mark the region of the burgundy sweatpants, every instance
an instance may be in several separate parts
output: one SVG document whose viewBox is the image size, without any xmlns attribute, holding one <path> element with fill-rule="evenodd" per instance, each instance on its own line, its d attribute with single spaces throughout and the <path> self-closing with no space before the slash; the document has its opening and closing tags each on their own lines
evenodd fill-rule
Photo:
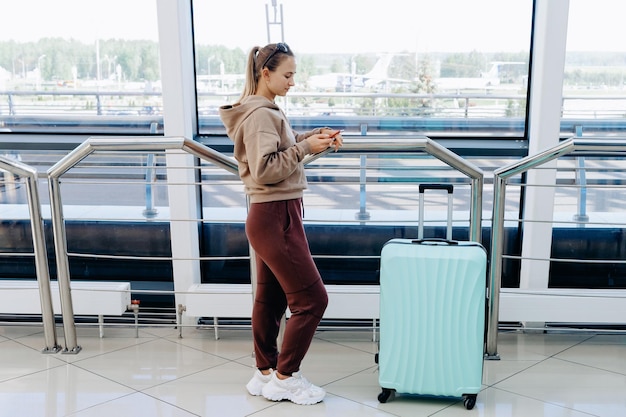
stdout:
<svg viewBox="0 0 626 417">
<path fill-rule="evenodd" d="M 285 375 L 289 375 L 300 370 L 300 366 L 328 303 L 328 297 L 319 272 L 312 258 L 306 237 L 302 220 L 302 208 L 301 199 L 251 204 L 246 223 L 246 233 L 249 241 L 256 254 L 257 286 L 252 315 L 252 325 L 256 363 L 260 370 L 272 368 Z M 277 343 L 280 321 L 288 305 L 291 313 L 285 328 L 282 346 L 279 351 Z"/>
</svg>

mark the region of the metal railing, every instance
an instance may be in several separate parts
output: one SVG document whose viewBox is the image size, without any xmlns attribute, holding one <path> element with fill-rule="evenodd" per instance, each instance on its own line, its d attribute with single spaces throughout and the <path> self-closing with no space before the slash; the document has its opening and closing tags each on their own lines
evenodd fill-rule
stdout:
<svg viewBox="0 0 626 417">
<path fill-rule="evenodd" d="M 25 184 L 29 211 L 36 274 L 40 299 L 45 342 L 44 353 L 54 353 L 60 350 L 57 339 L 53 307 L 45 236 L 38 188 L 37 171 L 33 168 L 16 160 L 0 156 L 0 169 L 4 170 L 23 179 Z"/>
<path fill-rule="evenodd" d="M 60 177 L 78 163 L 92 153 L 99 151 L 129 151 L 162 152 L 168 150 L 181 150 L 206 160 L 232 173 L 238 172 L 236 163 L 231 159 L 197 142 L 182 138 L 165 138 L 156 140 L 152 138 L 104 138 L 94 137 L 89 139 L 75 149 L 49 169 L 47 173 L 49 189 L 56 258 L 58 280 L 66 343 L 65 352 L 70 353 L 78 353 L 82 348 L 78 347 L 70 285 L 70 276 L 66 233 L 60 189 Z"/>
<path fill-rule="evenodd" d="M 93 137 L 86 141 L 48 170 L 48 178 L 57 262 L 57 269 L 66 342 L 66 352 L 78 353 L 81 349 L 77 342 L 70 286 L 70 278 L 67 243 L 60 189 L 60 178 L 69 170 L 89 155 L 98 151 L 138 151 L 150 153 L 174 149 L 184 151 L 231 173 L 237 174 L 237 166 L 235 161 L 193 140 L 182 138 L 166 138 L 162 139 L 134 137 L 128 138 L 105 138 Z M 425 137 L 411 140 L 377 142 L 367 139 L 352 139 L 344 144 L 340 152 L 353 154 L 416 153 L 428 154 L 469 178 L 471 189 L 470 220 L 470 240 L 481 241 L 483 171 L 432 140 Z M 325 156 L 333 149 L 321 153 L 309 156 L 304 161 L 305 165 Z M 251 278 L 253 289 L 255 284 L 254 268 L 251 267 Z M 250 251 L 250 261 L 254 263 L 254 253 Z"/>
<path fill-rule="evenodd" d="M 450 117 L 458 118 L 523 116 L 525 94 L 485 89 L 470 93 L 443 93 L 327 92 L 292 92 L 284 104 L 287 112 L 306 113 L 313 115 L 324 113 L 339 114 L 351 113 L 363 115 L 398 115 Z M 61 87 L 56 90 L 0 90 L 0 113 L 9 116 L 42 115 L 115 116 L 140 116 L 161 115 L 162 93 L 158 91 L 129 91 L 122 88 L 107 90 L 86 90 Z M 565 95 L 561 101 L 563 117 L 592 119 L 612 117 L 618 119 L 626 115 L 626 95 Z M 221 105 L 236 99 L 240 94 L 239 90 L 212 92 L 203 91 L 199 89 L 198 96 L 200 115 L 213 113 Z M 327 101 L 327 106 L 305 106 L 311 101 Z M 580 106 L 580 103 L 601 103 L 601 105 Z"/>
<path fill-rule="evenodd" d="M 0 97 L 4 97 L 0 104 L 0 109 L 4 109 L 3 113 L 10 116 L 23 115 L 80 115 L 84 117 L 96 115 L 127 116 L 154 115 L 160 113 L 161 104 L 154 104 L 163 102 L 161 92 L 142 91 L 138 92 L 121 90 L 97 91 L 67 89 L 55 91 L 34 90 L 36 91 L 18 90 L 0 91 Z"/>
<path fill-rule="evenodd" d="M 564 156 L 595 156 L 609 155 L 613 157 L 619 156 L 623 158 L 626 154 L 626 139 L 616 138 L 596 138 L 590 139 L 576 137 L 564 141 L 554 147 L 524 158 L 514 163 L 494 171 L 494 189 L 489 276 L 488 319 L 486 354 L 488 358 L 498 358 L 497 341 L 499 321 L 500 298 L 504 241 L 503 237 L 506 194 L 506 186 L 509 179 L 514 176 L 525 173 L 531 169 L 539 167 Z M 582 184 L 580 189 L 585 189 L 588 184 Z"/>
</svg>

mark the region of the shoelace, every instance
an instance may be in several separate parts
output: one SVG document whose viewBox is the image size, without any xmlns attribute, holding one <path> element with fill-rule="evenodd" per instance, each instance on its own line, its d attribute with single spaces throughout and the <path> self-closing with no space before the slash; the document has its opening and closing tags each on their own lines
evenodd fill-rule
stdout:
<svg viewBox="0 0 626 417">
<path fill-rule="evenodd" d="M 294 380 L 292 384 L 296 389 L 296 394 L 300 394 L 304 392 L 308 391 L 312 384 L 303 376 L 294 374 L 291 376 L 295 379 Z M 310 396 L 314 393 L 311 392 L 307 392 L 308 396 Z"/>
</svg>

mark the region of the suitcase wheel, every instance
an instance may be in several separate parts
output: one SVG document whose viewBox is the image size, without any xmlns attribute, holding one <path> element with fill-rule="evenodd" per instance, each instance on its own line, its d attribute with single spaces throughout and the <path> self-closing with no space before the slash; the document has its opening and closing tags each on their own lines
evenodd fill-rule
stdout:
<svg viewBox="0 0 626 417">
<path fill-rule="evenodd" d="M 468 394 L 464 396 L 464 400 L 463 403 L 466 409 L 470 410 L 474 408 L 476 402 L 477 396 L 476 394 Z"/>
<path fill-rule="evenodd" d="M 395 395 L 395 390 L 392 389 L 382 388 L 382 392 L 378 395 L 378 399 L 380 403 L 385 403 L 394 399 Z"/>
</svg>

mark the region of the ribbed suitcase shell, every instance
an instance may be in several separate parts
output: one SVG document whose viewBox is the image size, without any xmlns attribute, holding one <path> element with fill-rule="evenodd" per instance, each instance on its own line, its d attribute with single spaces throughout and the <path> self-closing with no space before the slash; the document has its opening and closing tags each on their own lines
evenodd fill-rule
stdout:
<svg viewBox="0 0 626 417">
<path fill-rule="evenodd" d="M 384 245 L 381 255 L 380 292 L 380 322 L 379 383 L 382 388 L 393 389 L 400 393 L 460 397 L 466 394 L 477 394 L 481 388 L 483 367 L 486 279 L 486 252 L 480 244 L 471 242 L 458 242 L 454 244 L 428 242 L 419 244 L 409 239 L 392 239 Z"/>
</svg>

